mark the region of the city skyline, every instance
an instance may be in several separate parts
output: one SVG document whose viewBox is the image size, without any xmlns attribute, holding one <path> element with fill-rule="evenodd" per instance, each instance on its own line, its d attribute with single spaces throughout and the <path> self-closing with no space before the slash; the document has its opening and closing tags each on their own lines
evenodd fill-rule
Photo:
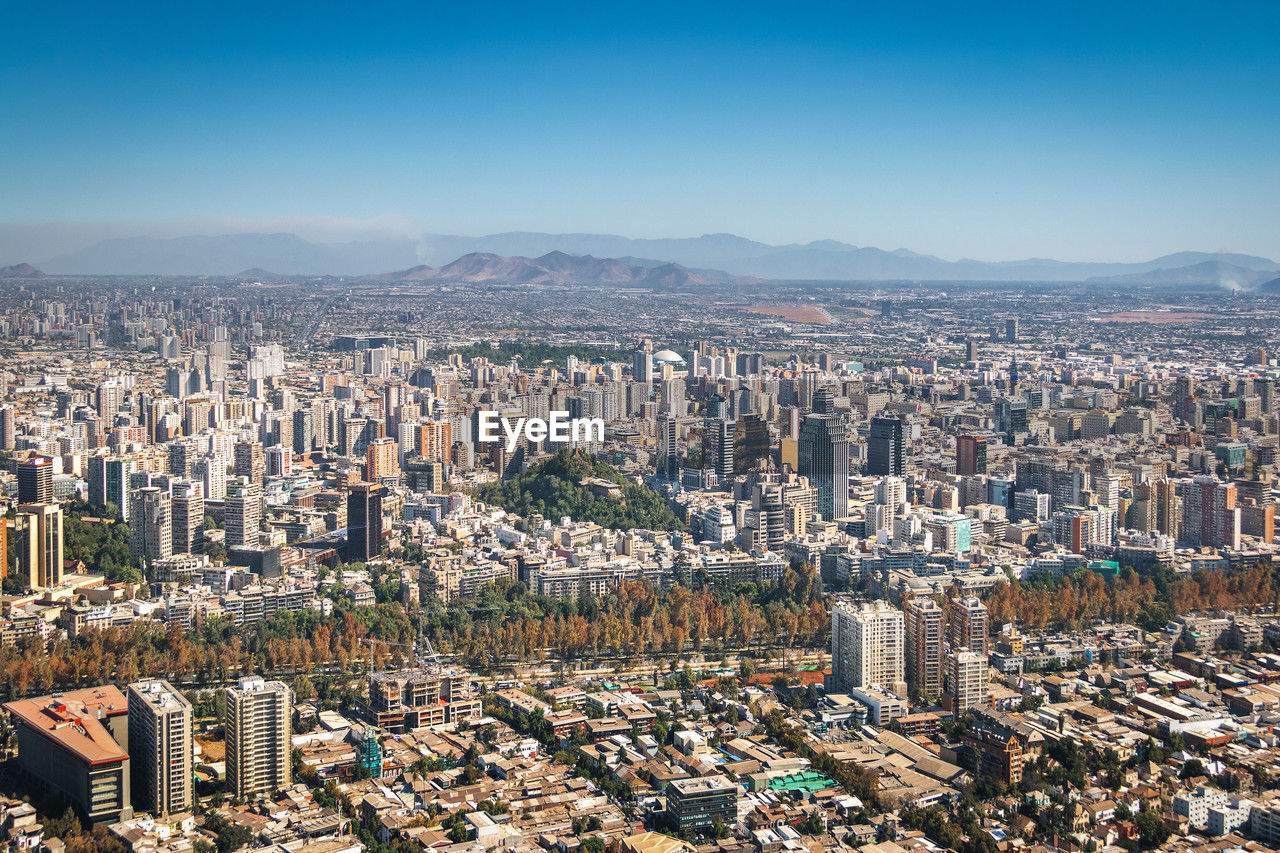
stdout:
<svg viewBox="0 0 1280 853">
<path fill-rule="evenodd" d="M 1280 195 L 1278 5 L 792 4 L 153 4 L 77 5 L 12 10 L 0 93 L 0 323 L 0 850 L 39 853 L 769 853 L 1172 853 L 1280 850 Z"/>
</svg>

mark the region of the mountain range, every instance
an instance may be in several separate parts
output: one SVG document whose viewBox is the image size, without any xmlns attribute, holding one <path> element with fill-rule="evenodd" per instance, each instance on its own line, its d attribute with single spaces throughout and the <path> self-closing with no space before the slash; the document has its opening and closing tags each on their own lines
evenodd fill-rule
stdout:
<svg viewBox="0 0 1280 853">
<path fill-rule="evenodd" d="M 252 267 L 282 275 L 384 275 L 394 269 L 411 278 L 432 276 L 469 256 L 487 256 L 484 275 L 511 275 L 513 281 L 564 281 L 564 257 L 589 258 L 591 265 L 575 264 L 570 279 L 581 282 L 590 268 L 595 282 L 638 280 L 620 267 L 660 268 L 672 264 L 695 276 L 838 281 L 1096 281 L 1116 284 L 1169 283 L 1249 288 L 1280 273 L 1280 264 L 1268 258 L 1228 253 L 1181 252 L 1138 263 L 1068 262 L 1037 258 L 996 263 L 967 259 L 952 261 L 903 249 L 889 250 L 824 240 L 801 244 L 771 245 L 724 233 L 673 239 L 632 239 L 614 235 L 513 232 L 476 237 L 440 235 L 370 239 L 347 242 L 311 242 L 291 233 L 250 233 L 165 238 L 133 237 L 106 239 L 36 264 L 48 274 L 155 275 L 232 275 Z M 493 257 L 524 260 L 505 270 Z M 449 272 L 467 278 L 461 266 Z"/>
<path fill-rule="evenodd" d="M 632 258 L 624 259 L 601 259 L 589 255 L 579 256 L 554 251 L 537 258 L 502 256 L 490 253 L 470 253 L 438 268 L 422 265 L 399 271 L 363 278 L 384 281 L 433 281 L 467 283 L 496 282 L 515 284 L 631 284 L 660 289 L 734 281 L 749 283 L 759 279 L 740 279 L 718 271 L 694 271 L 677 264 Z"/>
</svg>

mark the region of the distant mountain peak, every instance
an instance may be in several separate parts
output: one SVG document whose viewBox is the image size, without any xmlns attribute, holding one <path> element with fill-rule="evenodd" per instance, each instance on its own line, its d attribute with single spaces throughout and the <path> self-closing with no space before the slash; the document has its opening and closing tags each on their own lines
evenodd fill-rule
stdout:
<svg viewBox="0 0 1280 853">
<path fill-rule="evenodd" d="M 47 277 L 45 273 L 26 262 L 0 268 L 0 278 L 40 278 Z"/>
</svg>

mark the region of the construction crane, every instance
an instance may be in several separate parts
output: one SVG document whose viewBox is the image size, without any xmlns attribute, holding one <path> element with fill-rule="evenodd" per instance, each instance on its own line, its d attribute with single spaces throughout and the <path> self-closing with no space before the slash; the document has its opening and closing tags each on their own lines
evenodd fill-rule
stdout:
<svg viewBox="0 0 1280 853">
<path fill-rule="evenodd" d="M 403 648 L 410 650 L 410 661 L 416 664 L 416 643 L 396 643 L 368 638 L 360 638 L 359 643 L 368 645 L 370 649 L 370 658 L 369 673 L 373 674 L 375 667 L 374 663 L 375 645 L 380 644 L 388 647 Z"/>
<path fill-rule="evenodd" d="M 422 610 L 407 611 L 407 615 L 415 615 L 419 617 L 419 635 L 417 641 L 421 650 L 424 660 L 428 662 L 437 669 L 441 668 L 442 664 L 431 642 L 427 636 L 423 626 L 423 619 L 426 615 L 426 611 Z"/>
</svg>

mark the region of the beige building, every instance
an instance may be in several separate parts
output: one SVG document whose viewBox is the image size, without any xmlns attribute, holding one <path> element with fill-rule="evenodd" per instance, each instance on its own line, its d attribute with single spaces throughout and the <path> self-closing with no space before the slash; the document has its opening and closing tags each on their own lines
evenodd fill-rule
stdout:
<svg viewBox="0 0 1280 853">
<path fill-rule="evenodd" d="M 224 718 L 226 779 L 236 797 L 247 798 L 270 794 L 291 784 L 291 730 L 292 694 L 287 685 L 279 681 L 265 681 L 258 676 L 240 679 L 237 687 L 226 688 Z"/>
<path fill-rule="evenodd" d="M 950 652 L 947 657 L 947 696 L 950 701 L 950 709 L 956 716 L 974 708 L 986 706 L 988 702 L 988 666 L 986 656 L 963 650 Z"/>
<path fill-rule="evenodd" d="M 16 550 L 18 574 L 30 589 L 42 589 L 56 587 L 62 583 L 64 554 L 63 525 L 62 511 L 56 503 L 24 504 L 18 507 L 13 526 L 13 546 Z"/>
<path fill-rule="evenodd" d="M 128 689 L 129 746 L 132 772 L 132 789 L 136 807 L 155 816 L 164 816 L 189 811 L 193 801 L 192 763 L 193 756 L 192 705 L 170 684 L 161 678 L 132 683 Z"/>
</svg>

